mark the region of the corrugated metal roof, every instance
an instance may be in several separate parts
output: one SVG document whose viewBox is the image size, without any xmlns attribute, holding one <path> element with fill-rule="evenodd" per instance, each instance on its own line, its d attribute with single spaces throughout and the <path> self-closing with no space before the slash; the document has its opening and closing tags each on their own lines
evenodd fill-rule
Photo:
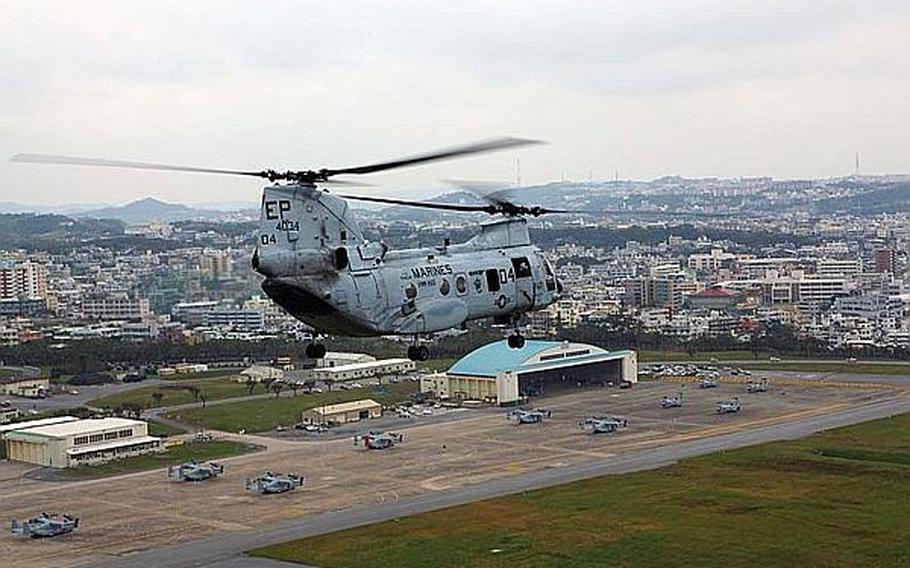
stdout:
<svg viewBox="0 0 910 568">
<path fill-rule="evenodd" d="M 371 399 L 362 399 L 359 400 L 312 408 L 311 411 L 324 416 L 334 414 L 363 410 L 382 406 L 379 403 Z"/>
<path fill-rule="evenodd" d="M 80 419 L 76 417 L 67 415 L 68 416 L 59 416 L 8 424 L 0 426 L 0 434 L 11 431 L 15 431 L 37 427 L 76 421 Z"/>
<path fill-rule="evenodd" d="M 446 374 L 471 376 L 494 377 L 500 372 L 510 371 L 521 372 L 536 371 L 588 363 L 618 359 L 629 355 L 633 352 L 627 350 L 610 352 L 592 345 L 557 341 L 527 340 L 523 348 L 519 349 L 510 348 L 506 339 L 482 346 L 463 357 L 450 368 Z M 552 351 L 555 355 L 562 351 L 569 353 L 579 354 L 545 361 L 538 361 L 535 357 L 547 351 Z M 579 353 L 583 348 L 587 348 L 588 353 Z"/>
<path fill-rule="evenodd" d="M 85 419 L 18 430 L 9 435 L 36 435 L 57 438 L 80 434 L 87 434 L 110 429 L 131 427 L 137 425 L 146 424 L 142 421 L 129 419 L 109 417 L 98 419 Z"/>
</svg>

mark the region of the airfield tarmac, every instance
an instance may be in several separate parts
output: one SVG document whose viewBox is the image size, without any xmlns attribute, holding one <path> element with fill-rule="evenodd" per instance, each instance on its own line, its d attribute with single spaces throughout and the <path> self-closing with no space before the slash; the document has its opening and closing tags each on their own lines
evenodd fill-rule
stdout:
<svg viewBox="0 0 910 568">
<path fill-rule="evenodd" d="M 405 443 L 391 450 L 367 452 L 355 449 L 350 439 L 302 441 L 250 436 L 242 438 L 268 446 L 263 452 L 227 459 L 226 476 L 200 484 L 168 482 L 161 470 L 90 481 L 49 483 L 22 478 L 28 468 L 20 464 L 0 463 L 0 509 L 9 517 L 27 517 L 43 510 L 76 514 L 82 519 L 80 528 L 72 535 L 46 540 L 13 539 L 6 531 L 0 534 L 0 556 L 8 567 L 68 566 L 139 561 L 146 565 L 164 565 L 137 552 L 177 545 L 228 539 L 245 542 L 276 527 L 351 511 L 395 510 L 395 506 L 445 495 L 488 496 L 485 488 L 508 486 L 510 479 L 559 478 L 560 474 L 596 472 L 600 464 L 619 463 L 627 458 L 642 467 L 655 467 L 672 458 L 673 447 L 704 447 L 703 452 L 718 449 L 709 442 L 737 438 L 743 445 L 767 440 L 768 436 L 751 438 L 753 432 L 773 432 L 772 427 L 817 422 L 840 415 L 868 419 L 876 416 L 874 409 L 906 410 L 910 405 L 910 392 L 901 385 L 872 382 L 839 383 L 786 377 L 773 382 L 769 393 L 747 394 L 741 382 L 722 382 L 718 388 L 702 390 L 679 381 L 642 382 L 629 390 L 590 388 L 535 400 L 536 404 L 554 410 L 553 418 L 542 424 L 520 425 L 505 420 L 503 409 L 466 410 L 415 420 L 413 426 L 398 429 L 405 433 Z M 245 494 L 242 481 L 266 470 L 302 473 L 308 478 L 304 490 L 275 496 Z M 593 435 L 578 430 L 577 420 L 594 414 L 619 416 L 629 420 L 629 427 L 616 434 Z M 714 411 L 715 402 L 738 395 L 744 409 L 738 414 L 717 416 Z M 660 396 L 675 394 L 681 387 L 685 394 L 685 407 L 663 410 L 659 405 Z M 191 554 L 173 558 L 167 565 L 188 566 L 207 563 Z M 668 456 L 659 461 L 638 458 L 659 455 Z M 783 427 L 777 437 L 791 435 Z"/>
</svg>

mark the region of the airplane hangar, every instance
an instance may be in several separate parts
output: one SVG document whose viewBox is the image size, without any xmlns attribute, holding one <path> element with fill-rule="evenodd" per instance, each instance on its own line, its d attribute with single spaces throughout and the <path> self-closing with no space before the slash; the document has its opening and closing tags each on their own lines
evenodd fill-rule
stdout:
<svg viewBox="0 0 910 568">
<path fill-rule="evenodd" d="M 571 387 L 637 381 L 637 354 L 632 350 L 609 351 L 593 345 L 566 341 L 527 340 L 522 349 L 511 349 L 504 340 L 482 346 L 458 360 L 446 373 L 427 375 L 421 379 L 421 391 L 432 391 L 454 398 L 483 400 L 503 405 L 513 404 L 525 396 L 533 396 Z"/>
</svg>

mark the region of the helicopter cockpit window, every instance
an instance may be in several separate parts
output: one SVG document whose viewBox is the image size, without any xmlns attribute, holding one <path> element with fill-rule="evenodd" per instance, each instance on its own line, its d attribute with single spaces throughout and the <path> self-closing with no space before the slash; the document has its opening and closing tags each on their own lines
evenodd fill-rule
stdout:
<svg viewBox="0 0 910 568">
<path fill-rule="evenodd" d="M 528 257 L 518 257 L 511 259 L 516 278 L 530 278 L 532 275 L 531 266 L 527 258 Z"/>
<path fill-rule="evenodd" d="M 450 284 L 447 278 L 443 278 L 440 283 L 440 287 L 439 288 L 440 292 L 443 296 L 447 296 L 450 291 Z"/>
<path fill-rule="evenodd" d="M 557 286 L 554 272 L 550 263 L 546 258 L 542 258 L 543 263 L 545 271 L 545 277 L 546 289 L 551 292 L 556 290 Z"/>
<path fill-rule="evenodd" d="M 464 274 L 460 274 L 456 276 L 455 284 L 456 290 L 458 295 L 463 295 L 467 293 L 467 279 Z"/>
<path fill-rule="evenodd" d="M 405 295 L 408 300 L 416 299 L 417 293 L 417 288 L 413 282 L 406 284 L 404 290 Z"/>
<path fill-rule="evenodd" d="M 487 287 L 489 292 L 497 292 L 500 290 L 501 286 L 499 275 L 499 272 L 495 269 L 488 269 L 485 274 L 486 274 Z"/>
</svg>

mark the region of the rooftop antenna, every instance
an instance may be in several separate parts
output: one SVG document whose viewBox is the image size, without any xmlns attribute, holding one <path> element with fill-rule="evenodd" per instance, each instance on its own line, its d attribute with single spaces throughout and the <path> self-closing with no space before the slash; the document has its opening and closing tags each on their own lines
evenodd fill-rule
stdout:
<svg viewBox="0 0 910 568">
<path fill-rule="evenodd" d="M 859 176 L 860 166 L 860 159 L 859 152 L 855 152 L 855 176 Z"/>
<path fill-rule="evenodd" d="M 516 157 L 516 187 L 521 187 L 521 170 L 520 157 Z"/>
</svg>

